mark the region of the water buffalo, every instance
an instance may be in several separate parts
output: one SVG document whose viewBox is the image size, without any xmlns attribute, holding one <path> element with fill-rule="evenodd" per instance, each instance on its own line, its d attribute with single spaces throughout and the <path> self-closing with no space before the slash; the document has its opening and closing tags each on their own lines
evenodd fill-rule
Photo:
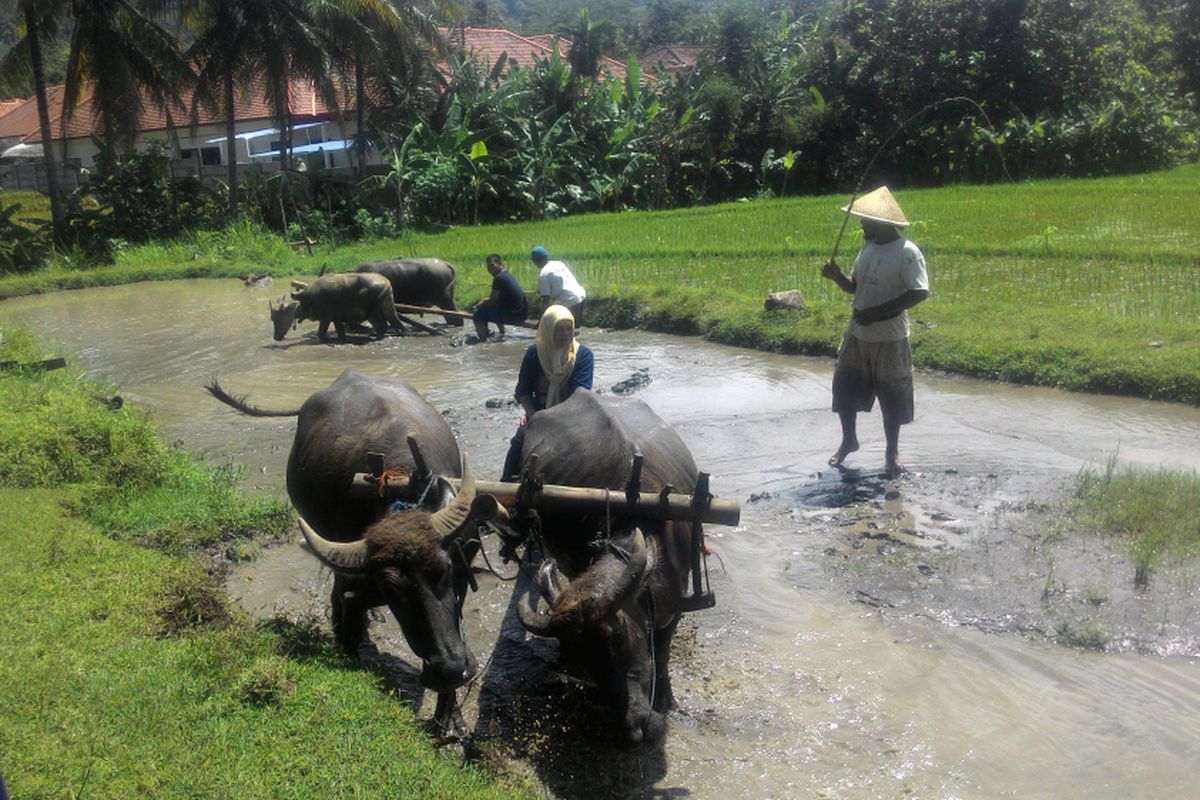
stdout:
<svg viewBox="0 0 1200 800">
<path fill-rule="evenodd" d="M 282 340 L 290 328 L 300 321 L 314 320 L 319 322 L 318 337 L 325 342 L 330 322 L 335 326 L 339 340 L 345 341 L 347 326 L 369 321 L 377 338 L 383 338 L 389 326 L 403 333 L 402 325 L 395 308 L 391 283 L 381 275 L 369 273 L 327 274 L 291 294 L 291 302 L 281 298 L 279 306 L 271 305 L 270 312 L 276 341 Z"/>
<path fill-rule="evenodd" d="M 395 303 L 424 306 L 434 306 L 450 311 L 456 311 L 454 297 L 456 282 L 456 270 L 454 266 L 438 258 L 400 258 L 367 262 L 354 269 L 356 273 L 369 272 L 383 275 L 391 282 Z M 462 326 L 462 317 L 445 316 L 447 324 Z"/>
<path fill-rule="evenodd" d="M 286 470 L 287 493 L 301 518 L 301 529 L 312 551 L 334 571 L 332 624 L 339 645 L 353 654 L 367 631 L 367 609 L 385 604 L 392 610 L 412 651 L 423 661 L 422 685 L 439 692 L 438 719 L 453 708 L 453 690 L 474 676 L 477 664 L 463 639 L 460 626 L 462 606 L 470 579 L 470 564 L 480 546 L 468 516 L 475 485 L 453 435 L 440 413 L 406 382 L 396 378 L 369 376 L 347 368 L 331 385 L 311 395 L 297 411 L 263 411 L 225 393 L 214 380 L 207 388 L 221 401 L 258 416 L 298 414 L 298 423 Z M 434 476 L 427 487 L 413 486 L 413 509 L 389 514 L 393 501 L 373 494 L 365 496 L 351 491 L 354 474 L 368 471 L 367 451 L 385 453 L 385 469 Z M 462 476 L 462 488 L 455 496 L 445 478 Z M 418 442 L 423 465 L 418 464 L 408 443 L 409 436 Z"/>
<path fill-rule="evenodd" d="M 627 742 L 636 743 L 659 740 L 665 729 L 665 712 L 674 706 L 668 668 L 670 650 L 690 572 L 691 523 L 635 518 L 606 520 L 594 516 L 545 513 L 540 521 L 547 558 L 539 568 L 537 583 L 550 608 L 538 609 L 538 597 L 527 593 L 517 605 L 521 622 L 530 633 L 559 639 L 565 655 L 574 655 L 588 668 L 617 714 Z M 690 452 L 678 435 L 640 400 L 604 397 L 579 389 L 567 401 L 530 417 L 522 452 L 523 464 L 536 452 L 541 478 L 547 484 L 624 490 L 629 482 L 633 453 L 642 453 L 641 491 L 656 492 L 669 485 L 690 492 L 699 474 Z"/>
</svg>

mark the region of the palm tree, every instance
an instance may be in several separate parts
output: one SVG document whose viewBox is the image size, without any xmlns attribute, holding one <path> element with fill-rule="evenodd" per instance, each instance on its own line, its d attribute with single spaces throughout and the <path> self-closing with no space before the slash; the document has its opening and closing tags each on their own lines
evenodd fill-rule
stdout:
<svg viewBox="0 0 1200 800">
<path fill-rule="evenodd" d="M 231 219 L 236 216 L 239 199 L 236 141 L 236 93 L 239 87 L 244 89 L 252 82 L 250 29 L 244 23 L 239 0 L 209 0 L 196 5 L 189 14 L 189 23 L 196 36 L 188 56 L 198 67 L 197 93 L 193 105 L 193 117 L 200 102 L 223 113 L 226 138 L 228 202 L 228 214 Z"/>
<path fill-rule="evenodd" d="M 273 105 L 275 118 L 281 129 L 280 166 L 285 173 L 289 169 L 292 138 L 290 84 L 295 77 L 310 81 L 327 107 L 334 109 L 339 106 L 339 99 L 330 75 L 330 60 L 320 31 L 314 23 L 311 4 L 305 0 L 241 0 L 240 5 L 251 43 L 249 54 L 251 74 L 264 82 L 265 97 Z"/>
<path fill-rule="evenodd" d="M 591 23 L 587 8 L 580 8 L 574 28 L 566 28 L 563 33 L 571 39 L 571 46 L 567 58 L 576 81 L 584 78 L 589 84 L 599 76 L 600 65 L 605 53 L 614 45 L 616 34 L 616 30 L 612 23 L 606 20 L 598 23 Z"/>
<path fill-rule="evenodd" d="M 57 169 L 53 152 L 48 93 L 44 75 L 45 43 L 52 41 L 66 18 L 73 18 L 67 62 L 61 114 L 64 130 L 86 89 L 91 88 L 92 104 L 102 135 L 103 158 L 110 164 L 118 152 L 132 146 L 140 115 L 147 100 L 169 112 L 191 75 L 179 52 L 174 38 L 156 22 L 171 6 L 170 0 L 51 0 L 20 0 L 26 29 L 24 38 L 8 52 L 0 69 L 7 76 L 24 73 L 30 76 L 35 91 L 52 214 L 57 234 L 62 232 L 63 211 Z"/>
<path fill-rule="evenodd" d="M 442 39 L 432 19 L 423 13 L 412 3 L 393 0 L 312 0 L 311 9 L 316 27 L 323 31 L 326 44 L 337 65 L 352 76 L 356 123 L 356 155 L 359 176 L 365 173 L 367 110 L 380 98 L 396 94 L 389 89 L 393 82 L 403 83 L 409 72 L 421 65 L 426 59 L 412 57 L 416 51 L 443 50 Z"/>
<path fill-rule="evenodd" d="M 169 118 L 171 109 L 180 107 L 180 96 L 194 78 L 179 49 L 176 38 L 154 20 L 164 17 L 172 6 L 171 0 L 72 0 L 70 6 L 74 19 L 66 68 L 63 117 L 65 122 L 70 119 L 86 87 L 91 86 L 92 106 L 99 123 L 103 156 L 111 162 L 122 151 L 132 147 L 146 99 L 165 110 Z"/>
<path fill-rule="evenodd" d="M 37 103 L 40 135 L 43 149 L 43 159 L 47 176 L 47 185 L 51 208 L 52 224 L 56 240 L 60 239 L 63 232 L 64 215 L 56 165 L 53 153 L 49 106 L 44 72 L 43 37 L 53 38 L 53 33 L 58 27 L 63 6 L 56 2 L 40 2 L 36 0 L 21 0 L 21 10 L 24 17 L 26 32 L 24 38 L 11 49 L 0 64 L 0 75 L 9 77 L 26 74 L 32 79 Z"/>
</svg>

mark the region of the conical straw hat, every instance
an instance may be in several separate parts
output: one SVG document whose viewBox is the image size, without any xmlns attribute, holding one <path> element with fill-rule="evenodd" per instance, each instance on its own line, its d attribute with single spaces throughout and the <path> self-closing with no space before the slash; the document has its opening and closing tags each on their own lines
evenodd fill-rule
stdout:
<svg viewBox="0 0 1200 800">
<path fill-rule="evenodd" d="M 847 212 L 856 217 L 899 227 L 905 227 L 910 224 L 900 207 L 886 186 L 882 186 L 877 189 L 857 198 L 850 207 L 842 207 L 842 212 Z"/>
</svg>

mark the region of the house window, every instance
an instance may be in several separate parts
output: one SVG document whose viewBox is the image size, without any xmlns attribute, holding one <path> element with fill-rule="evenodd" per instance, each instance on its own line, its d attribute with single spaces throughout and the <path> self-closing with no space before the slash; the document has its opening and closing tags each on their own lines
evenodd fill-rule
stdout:
<svg viewBox="0 0 1200 800">
<path fill-rule="evenodd" d="M 222 164 L 220 147 L 213 146 L 198 148 L 201 164 L 207 166 L 214 166 Z M 181 148 L 180 153 L 180 158 L 185 161 L 194 160 L 197 155 L 197 148 Z"/>
</svg>

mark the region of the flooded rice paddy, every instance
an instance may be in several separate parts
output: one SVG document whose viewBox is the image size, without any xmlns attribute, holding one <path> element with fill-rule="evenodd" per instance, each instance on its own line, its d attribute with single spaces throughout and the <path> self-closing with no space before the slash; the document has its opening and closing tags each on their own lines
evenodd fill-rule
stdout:
<svg viewBox="0 0 1200 800">
<path fill-rule="evenodd" d="M 1049 501 L 1082 466 L 1100 468 L 1114 451 L 1122 464 L 1200 468 L 1200 409 L 924 375 L 917 379 L 917 420 L 902 432 L 901 453 L 911 472 L 899 480 L 885 480 L 879 414 L 860 419 L 861 448 L 840 472 L 824 466 L 839 439 L 838 419 L 828 411 L 831 361 L 735 350 L 694 339 L 584 328 L 579 337 L 596 352 L 596 388 L 603 391 L 641 373 L 636 394 L 679 431 L 718 496 L 742 502 L 741 527 L 708 529 L 715 608 L 684 617 L 671 668 L 678 703 L 664 745 L 636 753 L 616 750 L 589 688 L 554 665 L 554 642 L 527 639 L 509 608 L 513 585 L 486 573 L 465 608 L 469 642 L 481 662 L 480 677 L 461 695 L 464 714 L 483 751 L 537 777 L 550 796 L 700 798 L 1107 798 L 1192 796 L 1200 758 L 1200 597 L 1196 573 L 1164 573 L 1149 593 L 1133 594 L 1132 568 L 1119 552 L 1086 543 L 1048 549 L 1027 512 Z M 508 402 L 530 331 L 510 330 L 509 340 L 475 347 L 458 345 L 458 330 L 342 345 L 316 343 L 311 324 L 272 343 L 266 303 L 283 290 L 248 290 L 235 281 L 181 281 L 69 292 L 0 302 L 0 325 L 25 324 L 93 379 L 105 381 L 156 420 L 164 437 L 215 462 L 244 465 L 248 489 L 280 496 L 294 421 L 240 417 L 202 391 L 210 376 L 263 408 L 293 408 L 348 367 L 407 379 L 444 413 L 481 477 L 496 478 L 520 411 Z M 252 614 L 326 612 L 329 576 L 293 542 L 234 570 L 227 589 Z M 416 686 L 412 658 L 389 614 L 371 625 L 376 651 L 362 653 L 424 718 L 433 715 L 433 700 Z M 1088 613 L 1095 606 L 1111 642 L 1106 654 L 1054 645 L 1055 627 Z M 493 558 L 498 573 L 509 577 L 515 570 Z"/>
</svg>

